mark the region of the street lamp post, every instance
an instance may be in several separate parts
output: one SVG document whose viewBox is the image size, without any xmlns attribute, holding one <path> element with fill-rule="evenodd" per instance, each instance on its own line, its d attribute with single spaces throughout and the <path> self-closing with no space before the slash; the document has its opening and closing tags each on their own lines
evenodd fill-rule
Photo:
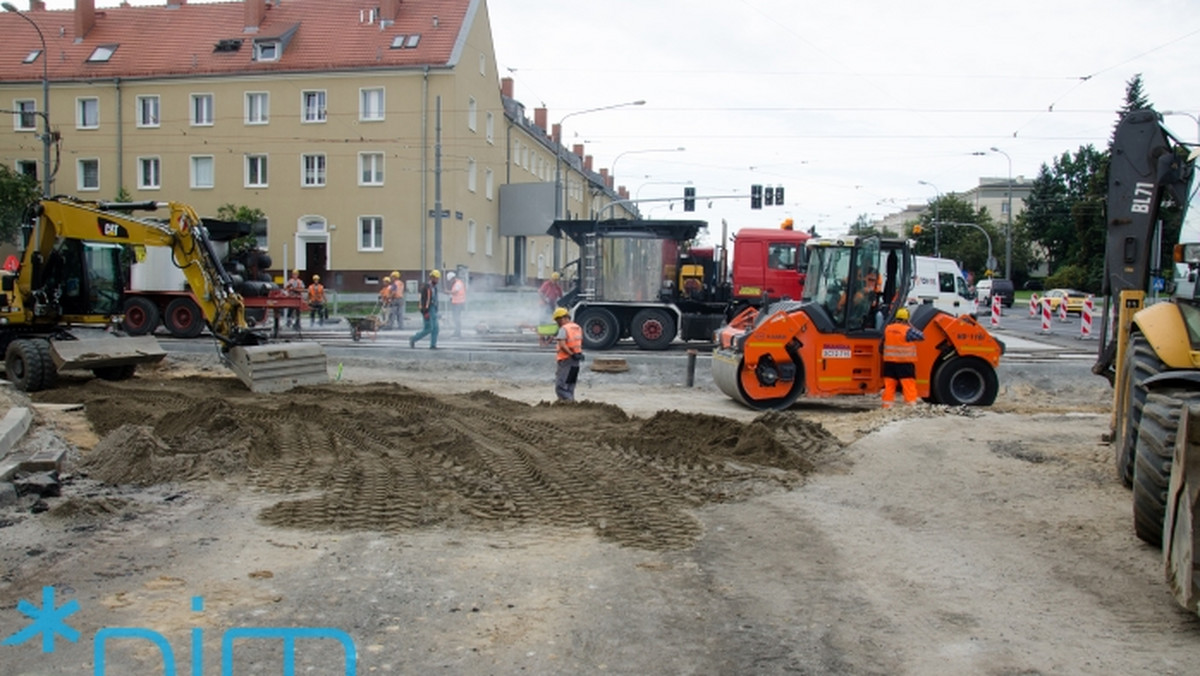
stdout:
<svg viewBox="0 0 1200 676">
<path fill-rule="evenodd" d="M 940 258 L 940 228 L 939 224 L 940 220 L 939 216 L 941 193 L 940 189 L 934 183 L 919 179 L 918 184 L 925 185 L 934 188 L 936 194 L 934 224 L 935 238 L 935 257 Z"/>
<path fill-rule="evenodd" d="M 1007 207 L 1007 222 L 1005 236 L 1005 279 L 1012 279 L 1011 253 L 1012 245 L 1012 161 L 1010 156 L 1005 152 L 996 147 L 990 147 L 991 151 L 1005 156 L 1008 162 Z"/>
<path fill-rule="evenodd" d="M 1197 138 L 1200 142 L 1200 117 L 1191 113 L 1184 111 L 1169 110 L 1165 111 L 1161 111 L 1161 115 L 1165 116 L 1172 115 L 1177 115 L 1186 116 L 1192 119 L 1197 125 Z"/>
<path fill-rule="evenodd" d="M 42 173 L 43 197 L 49 198 L 51 189 L 50 164 L 50 155 L 51 135 L 49 119 L 49 99 L 48 54 L 44 36 L 37 24 L 28 16 L 20 11 L 10 2 L 3 2 L 0 6 L 6 11 L 16 14 L 31 24 L 37 33 L 42 47 L 40 58 L 42 62 L 42 107 L 43 133 L 41 137 L 43 148 L 43 162 Z"/>
<path fill-rule="evenodd" d="M 611 167 L 611 174 L 615 180 L 617 175 L 616 172 L 617 163 L 623 156 L 633 154 L 663 152 L 682 152 L 687 149 L 684 147 L 678 147 L 674 148 L 664 148 L 644 149 L 628 150 L 620 153 L 613 159 Z"/>
<path fill-rule="evenodd" d="M 579 115 L 631 106 L 640 106 L 645 104 L 644 99 L 571 112 L 563 116 L 558 123 L 560 138 L 555 140 L 556 146 L 555 150 L 556 158 L 555 185 L 555 219 L 563 218 L 563 209 L 565 205 L 564 188 L 561 172 L 563 145 L 561 141 L 562 126 L 566 119 Z M 558 238 L 556 235 L 553 248 L 553 261 L 554 269 L 558 270 L 560 266 L 560 253 L 558 243 Z"/>
</svg>

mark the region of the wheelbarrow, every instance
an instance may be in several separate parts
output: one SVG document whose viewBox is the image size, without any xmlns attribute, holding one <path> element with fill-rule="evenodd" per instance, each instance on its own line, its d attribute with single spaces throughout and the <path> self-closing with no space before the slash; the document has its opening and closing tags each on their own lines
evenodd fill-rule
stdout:
<svg viewBox="0 0 1200 676">
<path fill-rule="evenodd" d="M 377 315 L 370 315 L 363 317 L 348 317 L 347 320 L 351 330 L 352 340 L 356 342 L 360 341 L 362 334 L 365 332 L 377 333 L 379 329 L 383 324 L 382 318 Z"/>
</svg>

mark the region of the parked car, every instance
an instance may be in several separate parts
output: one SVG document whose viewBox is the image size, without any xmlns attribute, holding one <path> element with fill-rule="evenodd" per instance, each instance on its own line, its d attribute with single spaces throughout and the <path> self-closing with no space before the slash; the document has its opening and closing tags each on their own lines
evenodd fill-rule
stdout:
<svg viewBox="0 0 1200 676">
<path fill-rule="evenodd" d="M 1029 291 L 1042 291 L 1044 288 L 1044 282 L 1040 279 L 1029 279 L 1023 285 L 1023 289 Z"/>
<path fill-rule="evenodd" d="M 1057 312 L 1060 304 L 1065 303 L 1068 313 L 1081 313 L 1083 308 L 1086 296 L 1084 292 L 1072 289 L 1063 289 L 1059 288 L 1046 291 L 1044 297 L 1049 302 L 1052 312 Z"/>
<path fill-rule="evenodd" d="M 1010 308 L 1014 305 L 1015 291 L 1011 280 L 1005 279 L 989 278 L 977 282 L 975 289 L 981 307 L 990 306 L 992 295 L 999 296 L 1003 307 Z"/>
</svg>

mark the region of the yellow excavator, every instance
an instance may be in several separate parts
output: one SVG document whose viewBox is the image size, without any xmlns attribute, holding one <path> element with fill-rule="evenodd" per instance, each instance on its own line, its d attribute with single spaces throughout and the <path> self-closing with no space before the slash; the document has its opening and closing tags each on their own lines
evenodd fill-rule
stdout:
<svg viewBox="0 0 1200 676">
<path fill-rule="evenodd" d="M 31 206 L 22 224 L 24 248 L 20 258 L 13 257 L 0 272 L 0 341 L 7 379 L 23 391 L 33 392 L 53 386 L 59 369 L 88 369 L 102 379 L 121 380 L 132 377 L 138 364 L 159 362 L 166 353 L 152 336 L 122 337 L 115 329 L 120 317 L 130 254 L 142 247 L 168 247 L 196 297 L 210 332 L 219 343 L 222 360 L 253 392 L 277 392 L 301 385 L 329 382 L 326 361 L 321 345 L 313 342 L 279 343 L 249 329 L 242 300 L 213 247 L 203 220 L 189 205 L 175 202 L 92 202 L 61 196 L 39 200 Z M 167 209 L 167 218 L 134 217 L 134 212 L 152 212 Z"/>
</svg>

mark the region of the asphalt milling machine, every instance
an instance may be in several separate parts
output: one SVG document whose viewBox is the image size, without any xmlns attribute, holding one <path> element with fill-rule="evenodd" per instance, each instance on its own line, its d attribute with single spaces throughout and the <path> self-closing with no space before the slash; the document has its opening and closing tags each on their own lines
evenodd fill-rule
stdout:
<svg viewBox="0 0 1200 676">
<path fill-rule="evenodd" d="M 11 260 L 0 274 L 0 348 L 4 349 L 6 378 L 21 390 L 32 392 L 53 386 L 59 369 L 89 369 L 99 378 L 118 381 L 132 377 L 138 365 L 162 360 L 166 353 L 152 336 L 123 336 L 116 329 L 123 304 L 130 257 L 141 247 L 168 247 L 197 299 L 207 325 L 218 344 L 223 361 L 252 392 L 283 391 L 299 385 L 329 382 L 325 355 L 320 345 L 313 342 L 280 343 L 248 328 L 244 303 L 213 247 L 204 222 L 189 205 L 173 202 L 104 203 L 59 196 L 35 202 L 23 222 L 24 249 L 20 259 Z M 153 211 L 168 208 L 169 219 L 134 218 L 132 211 Z"/>
<path fill-rule="evenodd" d="M 807 279 L 800 301 L 781 301 L 762 308 L 748 308 L 716 332 L 712 367 L 714 381 L 725 394 L 751 408 L 784 410 L 802 396 L 874 395 L 883 389 L 882 356 L 884 329 L 899 308 L 906 306 L 914 274 L 914 256 L 908 241 L 871 237 L 808 240 Z M 971 315 L 954 316 L 927 304 L 912 305 L 910 323 L 924 333 L 925 339 L 917 344 L 916 382 L 919 396 L 932 404 L 988 406 L 994 403 L 999 387 L 996 370 L 1005 347 Z"/>
</svg>

